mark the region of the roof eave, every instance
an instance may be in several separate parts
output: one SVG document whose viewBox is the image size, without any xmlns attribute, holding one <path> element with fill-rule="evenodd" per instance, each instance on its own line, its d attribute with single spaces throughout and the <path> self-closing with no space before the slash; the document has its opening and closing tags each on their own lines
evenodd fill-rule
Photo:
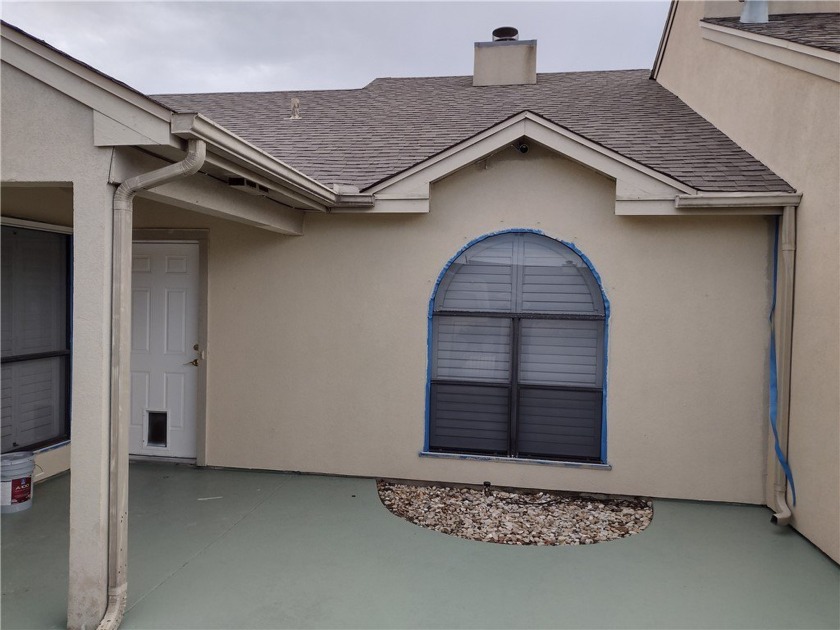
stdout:
<svg viewBox="0 0 840 630">
<path fill-rule="evenodd" d="M 695 195 L 677 195 L 675 199 L 675 208 L 680 209 L 758 208 L 775 208 L 780 209 L 790 206 L 798 206 L 802 197 L 801 193 L 793 192 L 771 192 L 767 193 L 741 192 L 700 192 Z"/>
<path fill-rule="evenodd" d="M 341 196 L 332 189 L 277 159 L 199 113 L 178 113 L 172 115 L 171 126 L 171 133 L 183 139 L 200 139 L 207 142 L 210 154 L 207 159 L 212 161 L 215 156 L 247 168 L 281 186 L 287 192 L 292 192 L 320 206 L 312 209 L 325 209 L 338 203 Z M 225 169 L 226 164 L 222 163 L 218 165 Z"/>
<path fill-rule="evenodd" d="M 813 47 L 783 39 L 764 35 L 701 20 L 699 24 L 702 38 L 728 47 L 827 79 L 840 84 L 840 53 Z"/>
</svg>

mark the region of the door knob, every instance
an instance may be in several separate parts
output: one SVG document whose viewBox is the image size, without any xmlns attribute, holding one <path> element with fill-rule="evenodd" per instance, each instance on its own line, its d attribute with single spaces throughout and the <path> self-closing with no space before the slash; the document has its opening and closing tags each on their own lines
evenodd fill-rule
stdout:
<svg viewBox="0 0 840 630">
<path fill-rule="evenodd" d="M 199 360 L 198 358 L 195 359 L 183 365 L 192 365 L 196 367 L 198 367 L 199 363 L 198 364 Z"/>
</svg>

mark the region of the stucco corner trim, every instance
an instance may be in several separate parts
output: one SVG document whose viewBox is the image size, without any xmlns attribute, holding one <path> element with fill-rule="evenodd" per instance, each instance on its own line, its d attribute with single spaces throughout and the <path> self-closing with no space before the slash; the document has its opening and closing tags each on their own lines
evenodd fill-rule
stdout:
<svg viewBox="0 0 840 630">
<path fill-rule="evenodd" d="M 597 463 L 532 459 L 501 457 L 495 456 L 449 453 L 445 453 L 426 451 L 419 451 L 418 456 L 424 458 L 435 458 L 455 460 L 498 462 L 518 464 L 550 466 L 583 469 L 606 470 L 612 470 L 612 465 L 608 463 Z"/>
<path fill-rule="evenodd" d="M 777 38 L 770 37 L 701 21 L 700 28 L 703 39 L 736 49 L 740 51 L 828 79 L 836 83 L 840 83 L 840 53 L 820 49 Z"/>
</svg>

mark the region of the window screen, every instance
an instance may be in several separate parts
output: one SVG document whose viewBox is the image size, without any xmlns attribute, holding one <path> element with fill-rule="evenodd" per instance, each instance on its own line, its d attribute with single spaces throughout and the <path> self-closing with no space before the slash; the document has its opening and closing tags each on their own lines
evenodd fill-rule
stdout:
<svg viewBox="0 0 840 630">
<path fill-rule="evenodd" d="M 2 226 L 2 336 L 2 452 L 44 444 L 69 436 L 68 418 L 69 366 L 68 271 L 69 239 L 66 235 L 8 226 Z"/>
<path fill-rule="evenodd" d="M 604 300 L 597 279 L 582 258 L 570 248 L 547 237 L 530 233 L 508 233 L 486 238 L 463 252 L 450 266 L 441 281 L 433 306 L 430 424 L 429 445 L 432 450 L 557 459 L 600 460 L 604 367 Z"/>
</svg>

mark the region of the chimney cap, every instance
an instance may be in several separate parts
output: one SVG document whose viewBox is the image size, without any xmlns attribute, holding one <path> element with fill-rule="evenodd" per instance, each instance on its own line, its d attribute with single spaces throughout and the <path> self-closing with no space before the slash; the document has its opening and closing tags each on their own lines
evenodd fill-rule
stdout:
<svg viewBox="0 0 840 630">
<path fill-rule="evenodd" d="M 508 26 L 505 26 L 494 29 L 492 32 L 493 41 L 515 41 L 519 39 L 519 31 L 514 27 Z"/>
</svg>

